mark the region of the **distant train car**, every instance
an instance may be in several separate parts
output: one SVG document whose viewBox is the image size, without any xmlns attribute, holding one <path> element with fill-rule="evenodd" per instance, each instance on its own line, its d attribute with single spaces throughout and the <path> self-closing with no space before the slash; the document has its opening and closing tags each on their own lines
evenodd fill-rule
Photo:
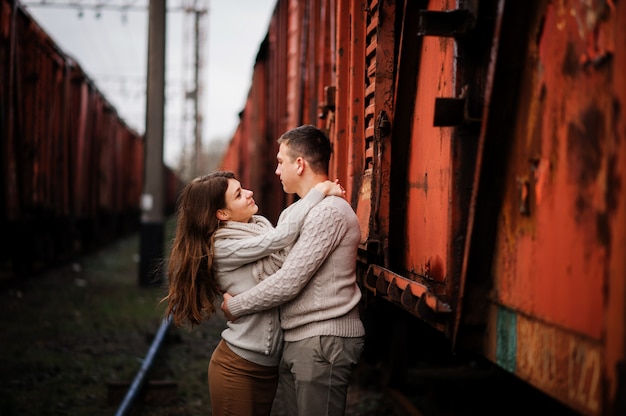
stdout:
<svg viewBox="0 0 626 416">
<path fill-rule="evenodd" d="M 274 220 L 290 199 L 282 195 L 275 173 L 276 140 L 284 131 L 302 124 L 313 124 L 326 130 L 334 146 L 331 175 L 346 185 L 349 199 L 360 220 L 362 235 L 359 260 L 360 282 L 371 302 L 389 302 L 419 318 L 446 337 L 455 351 L 473 351 L 584 415 L 626 415 L 626 70 L 626 2 L 605 0 L 521 1 L 498 0 L 432 1 L 322 0 L 278 1 L 255 65 L 252 86 L 236 132 L 221 167 L 235 171 L 254 192 L 263 214 Z M 385 339 L 403 343 L 389 332 Z M 405 332 L 416 330 L 407 323 Z"/>
<path fill-rule="evenodd" d="M 116 238 L 138 227 L 140 210 L 139 203 L 143 185 L 144 165 L 144 141 L 142 136 L 125 124 L 116 111 L 74 60 L 65 54 L 16 0 L 0 0 L 0 180 L 2 184 L 0 195 L 0 270 L 9 273 L 39 269 Z M 168 185 L 167 204 L 172 211 L 180 185 L 173 171 L 167 168 L 164 183 Z"/>
</svg>

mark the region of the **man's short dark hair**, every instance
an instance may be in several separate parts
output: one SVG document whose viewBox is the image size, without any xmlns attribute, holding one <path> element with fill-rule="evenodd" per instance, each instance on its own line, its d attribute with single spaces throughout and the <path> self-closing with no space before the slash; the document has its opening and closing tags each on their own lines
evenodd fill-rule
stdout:
<svg viewBox="0 0 626 416">
<path fill-rule="evenodd" d="M 329 164 L 331 152 L 331 145 L 328 136 L 320 129 L 312 125 L 302 125 L 286 132 L 278 139 L 278 144 L 285 144 L 288 148 L 287 153 L 292 160 L 298 157 L 303 157 L 311 167 L 314 172 L 320 174 L 328 174 Z"/>
</svg>

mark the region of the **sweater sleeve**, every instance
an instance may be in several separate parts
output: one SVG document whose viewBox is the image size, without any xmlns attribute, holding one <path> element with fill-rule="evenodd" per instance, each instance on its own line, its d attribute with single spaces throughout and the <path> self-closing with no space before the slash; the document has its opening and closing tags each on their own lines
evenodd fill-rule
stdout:
<svg viewBox="0 0 626 416">
<path fill-rule="evenodd" d="M 309 214 L 301 231 L 300 237 L 289 253 L 281 269 L 252 288 L 228 300 L 228 309 L 233 316 L 237 317 L 275 307 L 296 297 L 306 285 L 326 259 L 339 243 L 341 237 L 345 232 L 345 224 L 342 218 L 332 206 L 318 207 Z"/>
<path fill-rule="evenodd" d="M 294 204 L 286 217 L 277 227 L 257 236 L 243 239 L 216 239 L 214 249 L 214 256 L 217 260 L 217 267 L 222 271 L 232 270 L 241 266 L 258 260 L 290 245 L 297 239 L 305 219 L 311 208 L 323 200 L 325 196 L 322 192 L 313 189 L 303 198 Z"/>
</svg>

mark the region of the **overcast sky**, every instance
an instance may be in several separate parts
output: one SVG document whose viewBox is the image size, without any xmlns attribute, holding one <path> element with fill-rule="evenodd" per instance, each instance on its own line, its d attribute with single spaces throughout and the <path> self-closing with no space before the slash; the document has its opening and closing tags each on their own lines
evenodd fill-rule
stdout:
<svg viewBox="0 0 626 416">
<path fill-rule="evenodd" d="M 143 134 L 145 127 L 145 82 L 147 51 L 148 12 L 140 6 L 148 4 L 147 0 L 99 0 L 100 4 L 106 5 L 99 14 L 91 7 L 86 7 L 81 13 L 78 8 L 62 6 L 70 3 L 92 5 L 98 0 L 45 0 L 47 4 L 62 2 L 54 7 L 38 5 L 41 0 L 26 0 L 25 3 L 30 13 L 63 50 L 77 61 L 131 127 Z M 267 31 L 276 0 L 197 0 L 195 8 L 209 10 L 204 19 L 204 35 L 201 41 L 204 67 L 201 87 L 205 96 L 201 104 L 203 119 L 203 142 L 207 144 L 216 139 L 230 139 L 238 123 L 238 114 L 243 108 L 251 82 L 254 60 Z M 193 89 L 193 14 L 179 11 L 183 0 L 168 0 L 167 5 L 169 11 L 166 26 L 166 65 L 165 160 L 168 165 L 174 166 L 181 148 L 193 144 L 193 123 L 189 119 L 193 114 L 193 102 L 185 99 L 185 91 Z M 112 7 L 133 4 L 141 9 L 124 13 Z"/>
</svg>

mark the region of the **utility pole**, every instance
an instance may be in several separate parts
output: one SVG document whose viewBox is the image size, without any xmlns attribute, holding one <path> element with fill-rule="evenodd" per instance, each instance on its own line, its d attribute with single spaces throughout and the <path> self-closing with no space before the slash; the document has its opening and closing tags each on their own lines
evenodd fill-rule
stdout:
<svg viewBox="0 0 626 416">
<path fill-rule="evenodd" d="M 195 34 L 194 57 L 194 83 L 195 87 L 194 102 L 194 111 L 195 153 L 194 176 L 199 176 L 201 171 L 200 166 L 202 158 L 200 157 L 202 153 L 202 137 L 201 133 L 202 129 L 202 122 L 199 103 L 201 94 L 199 81 L 200 59 L 200 21 L 201 15 L 206 11 L 200 10 L 195 10 L 195 23 L 194 30 Z"/>
<path fill-rule="evenodd" d="M 193 150 L 190 163 L 190 173 L 193 178 L 199 176 L 203 173 L 206 173 L 202 167 L 203 161 L 202 141 L 203 119 L 201 104 L 203 96 L 203 86 L 200 76 L 203 72 L 204 61 L 203 56 L 205 36 L 206 31 L 204 20 L 208 12 L 208 6 L 205 6 L 205 1 L 208 5 L 208 0 L 195 0 L 193 6 L 187 7 L 186 12 L 193 17 L 194 22 L 193 27 L 193 37 L 194 41 L 193 54 L 193 89 L 188 90 L 186 94 L 187 99 L 193 100 Z"/>
<path fill-rule="evenodd" d="M 164 201 L 165 175 L 163 157 L 165 76 L 166 4 L 166 0 L 150 0 L 149 11 L 147 82 L 146 115 L 144 189 L 141 203 L 140 258 L 139 283 L 141 287 L 161 283 L 162 269 L 164 230 Z"/>
</svg>

